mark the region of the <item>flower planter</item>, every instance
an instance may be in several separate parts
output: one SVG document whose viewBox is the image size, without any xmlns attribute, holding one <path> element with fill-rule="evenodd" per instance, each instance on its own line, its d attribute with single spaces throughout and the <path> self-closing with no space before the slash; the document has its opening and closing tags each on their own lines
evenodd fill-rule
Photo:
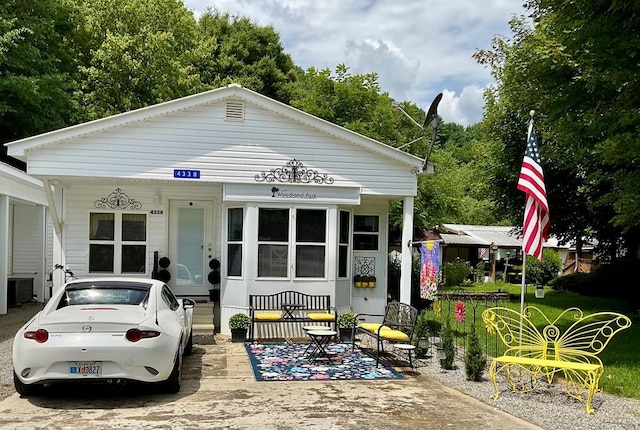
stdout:
<svg viewBox="0 0 640 430">
<path fill-rule="evenodd" d="M 346 343 L 352 343 L 353 341 L 353 329 L 351 328 L 344 328 L 340 327 L 339 330 L 341 342 Z"/>
<path fill-rule="evenodd" d="M 243 343 L 246 341 L 247 335 L 247 329 L 245 328 L 238 328 L 236 329 L 231 329 L 231 342 L 234 343 Z"/>
</svg>

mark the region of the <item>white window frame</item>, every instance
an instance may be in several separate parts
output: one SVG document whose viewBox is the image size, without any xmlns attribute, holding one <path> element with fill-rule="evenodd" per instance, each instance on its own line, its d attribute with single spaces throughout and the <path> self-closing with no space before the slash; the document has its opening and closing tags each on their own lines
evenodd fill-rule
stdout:
<svg viewBox="0 0 640 430">
<path fill-rule="evenodd" d="M 288 206 L 290 207 L 278 206 L 258 206 L 255 226 L 257 235 L 259 233 L 260 211 L 263 209 L 274 209 L 287 210 L 290 221 L 288 227 L 288 241 L 262 241 L 257 238 L 257 250 L 260 245 L 287 245 L 287 273 L 286 277 L 266 277 L 257 275 L 260 263 L 260 256 L 258 251 L 256 259 L 256 277 L 260 280 L 326 280 L 328 270 L 329 220 L 330 212 L 328 207 Z M 297 210 L 317 210 L 325 212 L 325 233 L 324 242 L 299 242 L 296 235 L 297 215 Z M 324 249 L 324 259 L 323 276 L 317 277 L 298 277 L 296 273 L 297 251 L 298 245 L 303 246 L 322 246 Z"/>
<path fill-rule="evenodd" d="M 353 216 L 351 211 L 343 209 L 338 209 L 337 214 L 338 220 L 337 225 L 338 225 L 336 234 L 338 251 L 336 257 L 336 279 L 351 279 L 351 264 L 348 263 L 351 261 L 351 246 L 353 238 Z M 340 243 L 340 238 L 342 213 L 346 213 L 348 217 L 349 223 L 347 234 L 347 244 Z M 346 276 L 340 276 L 339 272 L 340 270 L 340 252 L 341 248 L 346 248 Z"/>
<path fill-rule="evenodd" d="M 226 206 L 224 238 L 225 238 L 225 249 L 224 251 L 226 255 L 224 271 L 227 277 L 233 279 L 242 279 L 244 275 L 244 262 L 246 257 L 245 252 L 246 248 L 245 244 L 246 226 L 246 220 L 247 208 L 243 206 Z M 229 211 L 233 209 L 238 209 L 242 210 L 242 236 L 240 240 L 229 240 L 229 236 L 228 232 L 230 220 L 229 219 Z M 240 275 L 229 275 L 228 268 L 230 255 L 229 254 L 229 245 L 240 245 L 241 249 Z"/>
<path fill-rule="evenodd" d="M 379 214 L 354 214 L 352 218 L 352 242 L 354 251 L 361 252 L 379 252 L 381 247 L 381 236 L 380 234 L 382 218 Z M 356 230 L 356 221 L 355 221 L 357 217 L 376 217 L 378 220 L 378 231 L 375 232 L 361 231 Z M 377 249 L 356 249 L 356 245 L 355 236 L 360 235 L 367 236 L 365 235 L 375 236 L 378 238 L 377 243 Z"/>
<path fill-rule="evenodd" d="M 140 276 L 148 276 L 151 272 L 149 265 L 149 251 L 150 247 L 149 242 L 149 217 L 148 213 L 142 212 L 96 210 L 89 212 L 88 217 L 87 230 L 88 236 L 87 262 L 86 273 L 92 275 L 106 275 L 111 274 L 115 275 Z M 91 245 L 109 245 L 113 246 L 113 272 L 90 272 L 90 249 Z M 91 214 L 114 214 L 114 240 L 90 240 L 91 218 Z M 133 245 L 140 246 L 144 245 L 145 249 L 145 257 L 144 262 L 145 272 L 122 272 L 122 248 L 127 245 Z M 122 221 L 123 215 L 145 215 L 145 241 L 126 241 L 122 240 Z"/>
</svg>

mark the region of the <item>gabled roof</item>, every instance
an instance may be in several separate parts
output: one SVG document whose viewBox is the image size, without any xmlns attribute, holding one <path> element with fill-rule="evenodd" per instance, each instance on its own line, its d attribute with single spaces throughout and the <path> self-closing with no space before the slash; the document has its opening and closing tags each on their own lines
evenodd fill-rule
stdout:
<svg viewBox="0 0 640 430">
<path fill-rule="evenodd" d="M 422 159 L 314 116 L 245 88 L 237 84 L 231 84 L 224 87 L 162 103 L 73 126 L 30 137 L 5 144 L 9 155 L 22 161 L 26 161 L 28 151 L 34 149 L 63 142 L 81 136 L 97 133 L 109 129 L 144 120 L 203 105 L 215 103 L 232 98 L 239 99 L 275 113 L 289 119 L 381 155 L 389 159 L 406 165 L 419 171 L 422 166 Z"/>
<path fill-rule="evenodd" d="M 501 248 L 520 248 L 522 245 L 522 239 L 515 227 L 509 226 L 483 226 L 471 225 L 449 224 L 444 224 L 441 228 L 442 232 L 451 240 L 455 240 L 455 236 L 465 236 L 471 239 L 472 244 L 467 239 L 467 244 L 471 244 L 482 246 L 488 246 L 494 244 Z M 446 239 L 444 243 L 448 243 Z"/>
<path fill-rule="evenodd" d="M 452 245 L 476 245 L 482 247 L 487 247 L 493 243 L 500 248 L 522 248 L 522 238 L 521 234 L 515 226 L 492 226 L 472 225 L 450 224 L 443 224 L 441 236 L 445 244 Z M 560 245 L 556 238 L 550 237 L 548 241 L 543 246 L 547 248 L 568 248 L 568 245 Z"/>
</svg>

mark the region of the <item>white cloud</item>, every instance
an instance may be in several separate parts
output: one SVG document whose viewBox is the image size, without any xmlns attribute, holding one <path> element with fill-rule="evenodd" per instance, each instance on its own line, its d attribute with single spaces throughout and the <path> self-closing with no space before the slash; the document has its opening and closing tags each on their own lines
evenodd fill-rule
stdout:
<svg viewBox="0 0 640 430">
<path fill-rule="evenodd" d="M 483 96 L 484 88 L 472 85 L 464 88 L 458 97 L 454 91 L 445 89 L 443 92 L 443 97 L 438 109 L 439 114 L 445 122 L 452 122 L 463 125 L 470 125 L 481 121 L 482 117 L 484 102 Z"/>
<path fill-rule="evenodd" d="M 446 2 L 427 2 L 423 0 L 326 0 L 314 2 L 303 0 L 185 0 L 186 6 L 199 13 L 210 7 L 232 14 L 244 16 L 261 25 L 271 25 L 279 32 L 283 45 L 297 66 L 335 69 L 337 64 L 346 64 L 353 73 L 377 72 L 382 89 L 398 100 L 408 100 L 426 110 L 435 96 L 440 92 L 446 93 L 438 110 L 446 121 L 469 125 L 482 119 L 482 89 L 493 82 L 488 69 L 476 63 L 472 56 L 476 49 L 491 47 L 491 38 L 498 34 L 509 35 L 508 22 L 513 15 L 523 13 L 521 6 L 512 0 L 450 0 Z"/>
</svg>

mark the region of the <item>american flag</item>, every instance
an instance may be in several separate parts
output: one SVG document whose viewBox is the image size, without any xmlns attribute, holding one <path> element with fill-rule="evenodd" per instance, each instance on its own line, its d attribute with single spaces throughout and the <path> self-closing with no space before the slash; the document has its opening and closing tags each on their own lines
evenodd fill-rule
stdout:
<svg viewBox="0 0 640 430">
<path fill-rule="evenodd" d="M 536 134 L 533 128 L 533 119 L 529 125 L 528 141 L 518 181 L 517 189 L 526 193 L 526 202 L 523 229 L 523 249 L 524 253 L 531 255 L 542 261 L 543 243 L 547 241 L 549 229 L 549 213 L 543 172 L 540 163 L 540 157 L 537 143 Z"/>
</svg>

